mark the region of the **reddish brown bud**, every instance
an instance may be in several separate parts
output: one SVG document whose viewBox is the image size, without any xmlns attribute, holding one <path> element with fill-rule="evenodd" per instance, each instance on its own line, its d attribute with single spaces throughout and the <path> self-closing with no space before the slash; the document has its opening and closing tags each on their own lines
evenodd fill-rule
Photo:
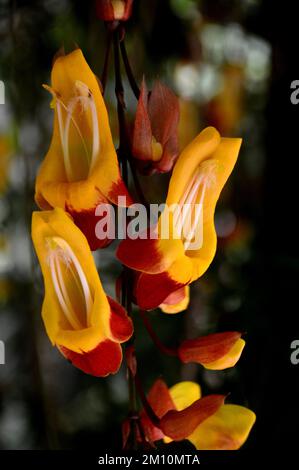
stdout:
<svg viewBox="0 0 299 470">
<path fill-rule="evenodd" d="M 123 421 L 122 426 L 122 441 L 123 449 L 125 449 L 127 445 L 128 441 L 131 431 L 131 423 L 130 419 L 127 419 Z"/>
<path fill-rule="evenodd" d="M 120 21 L 127 21 L 131 15 L 132 11 L 133 0 L 97 0 L 96 5 L 96 10 L 98 18 L 102 20 L 107 22 Z"/>
<path fill-rule="evenodd" d="M 127 365 L 133 377 L 137 376 L 136 375 L 137 369 L 137 364 L 135 352 L 135 349 L 133 345 L 131 345 L 126 348 L 125 356 L 126 356 Z"/>
<path fill-rule="evenodd" d="M 157 172 L 161 173 L 170 171 L 178 156 L 178 133 L 179 111 L 179 104 L 178 99 L 170 89 L 159 81 L 155 82 L 152 92 L 148 94 L 147 87 L 143 79 L 135 119 L 132 143 L 132 151 L 133 155 L 139 162 L 139 168 L 144 172 L 150 174 Z"/>
</svg>

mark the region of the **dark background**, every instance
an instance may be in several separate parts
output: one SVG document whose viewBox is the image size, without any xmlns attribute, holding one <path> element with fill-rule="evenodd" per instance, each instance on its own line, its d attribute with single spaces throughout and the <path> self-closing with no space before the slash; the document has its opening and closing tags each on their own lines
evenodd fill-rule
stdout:
<svg viewBox="0 0 299 470">
<path fill-rule="evenodd" d="M 170 386 L 182 379 L 199 381 L 204 392 L 230 392 L 229 401 L 247 406 L 257 413 L 257 422 L 244 448 L 255 452 L 275 453 L 296 448 L 299 386 L 299 367 L 290 363 L 290 343 L 299 337 L 297 304 L 299 260 L 298 255 L 297 203 L 298 180 L 297 163 L 299 107 L 290 103 L 290 83 L 299 78 L 296 46 L 298 26 L 294 2 L 210 0 L 172 0 L 158 1 L 136 0 L 132 19 L 128 24 L 126 41 L 133 68 L 139 82 L 144 73 L 149 84 L 158 77 L 174 88 L 181 100 L 180 142 L 182 147 L 207 124 L 216 125 L 223 135 L 243 137 L 242 150 L 234 173 L 221 198 L 217 212 L 219 243 L 217 255 L 209 271 L 192 286 L 192 300 L 187 312 L 172 317 L 153 312 L 152 321 L 160 337 L 168 344 L 176 344 L 182 337 L 231 329 L 245 331 L 247 346 L 236 368 L 222 372 L 208 372 L 197 366 L 183 366 L 155 350 L 136 313 L 137 351 L 141 376 L 146 390 L 160 374 Z M 124 369 L 115 377 L 100 380 L 87 376 L 71 367 L 49 344 L 40 317 L 43 289 L 38 266 L 32 250 L 29 233 L 30 218 L 33 208 L 34 176 L 50 142 L 52 119 L 48 97 L 40 84 L 48 83 L 53 56 L 63 45 L 66 51 L 79 44 L 95 73 L 100 76 L 105 50 L 105 27 L 95 18 L 93 2 L 47 0 L 41 1 L 0 1 L 0 78 L 6 86 L 6 105 L 0 105 L 1 202 L 0 207 L 0 339 L 6 343 L 6 365 L 0 365 L 0 449 L 93 448 L 121 448 L 120 424 L 127 411 L 127 388 Z M 115 278 L 121 269 L 113 259 L 114 246 L 96 255 L 106 291 L 113 295 Z M 167 176 L 142 179 L 149 200 L 162 200 L 166 190 Z M 112 73 L 106 95 L 112 130 L 117 145 L 117 128 Z M 127 89 L 128 114 L 133 115 L 136 103 Z M 8 140 L 10 151 L 2 150 L 1 143 Z"/>
</svg>

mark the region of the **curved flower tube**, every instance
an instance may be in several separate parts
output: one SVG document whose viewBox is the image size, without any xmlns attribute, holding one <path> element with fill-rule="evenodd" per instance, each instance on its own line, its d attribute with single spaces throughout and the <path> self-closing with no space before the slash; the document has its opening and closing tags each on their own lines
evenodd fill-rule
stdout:
<svg viewBox="0 0 299 470">
<path fill-rule="evenodd" d="M 256 419 L 255 414 L 250 410 L 241 406 L 228 404 L 224 404 L 220 401 L 215 401 L 214 395 L 201 398 L 201 389 L 199 385 L 193 382 L 180 382 L 169 389 L 163 381 L 159 379 L 155 382 L 148 395 L 148 400 L 154 412 L 160 419 L 162 429 L 154 426 L 149 419 L 143 410 L 141 416 L 145 433 L 150 441 L 155 441 L 163 439 L 165 443 L 186 438 L 199 450 L 237 450 L 244 444 Z M 198 404 L 205 402 L 201 409 L 201 421 L 189 435 L 190 422 L 194 421 L 195 404 L 198 410 Z M 172 416 L 181 416 L 180 419 L 175 418 L 171 424 Z M 162 424 L 168 416 L 168 425 Z M 171 436 L 166 432 L 171 432 Z"/>
<path fill-rule="evenodd" d="M 165 208 L 160 217 L 157 226 L 150 230 L 147 237 L 134 240 L 127 239 L 121 242 L 117 251 L 118 258 L 126 265 L 140 272 L 135 290 L 138 305 L 143 309 L 149 310 L 158 307 L 172 293 L 196 280 L 203 275 L 208 268 L 215 255 L 217 240 L 214 222 L 214 215 L 216 204 L 222 189 L 232 171 L 238 156 L 241 143 L 241 138 L 221 138 L 216 128 L 208 127 L 199 134 L 185 149 L 181 154 L 174 168 L 170 181 Z"/>
<path fill-rule="evenodd" d="M 120 175 L 117 158 L 112 139 L 107 112 L 97 79 L 89 67 L 80 49 L 76 49 L 69 54 L 57 58 L 53 66 L 51 77 L 51 86 L 44 86 L 53 96 L 51 107 L 55 110 L 53 135 L 50 147 L 37 175 L 35 199 L 39 207 L 46 210 L 56 207 L 62 208 L 71 214 L 76 224 L 82 230 L 88 241 L 92 250 L 104 247 L 112 241 L 106 238 L 100 241 L 95 235 L 95 226 L 99 219 L 95 214 L 96 207 L 101 204 L 112 203 L 118 205 L 118 196 L 123 196 L 120 203 L 128 205 L 132 202 Z"/>
<path fill-rule="evenodd" d="M 120 305 L 105 294 L 91 253 L 86 238 L 73 222 L 70 216 L 59 207 L 52 211 L 34 212 L 32 218 L 32 237 L 35 249 L 40 263 L 45 285 L 45 295 L 42 310 L 42 317 L 51 343 L 59 349 L 61 353 L 77 367 L 88 374 L 102 377 L 118 371 L 122 360 L 122 350 L 120 344 L 130 338 L 133 332 L 132 322 Z"/>
</svg>

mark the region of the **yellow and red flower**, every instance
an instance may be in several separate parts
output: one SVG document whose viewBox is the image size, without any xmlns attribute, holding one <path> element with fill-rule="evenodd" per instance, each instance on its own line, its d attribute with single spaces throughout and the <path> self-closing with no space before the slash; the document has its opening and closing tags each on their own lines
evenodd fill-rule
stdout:
<svg viewBox="0 0 299 470">
<path fill-rule="evenodd" d="M 117 255 L 123 264 L 139 272 L 135 293 L 138 305 L 143 309 L 149 310 L 158 307 L 169 295 L 194 281 L 203 275 L 214 258 L 217 240 L 214 222 L 215 207 L 222 189 L 231 173 L 237 159 L 242 139 L 236 138 L 222 138 L 215 128 L 209 127 L 204 130 L 184 149 L 175 165 L 170 181 L 165 208 L 160 217 L 157 226 L 149 230 L 148 238 L 130 239 L 123 240 L 117 249 Z"/>
<path fill-rule="evenodd" d="M 60 207 L 71 214 L 76 224 L 84 233 L 92 250 L 105 246 L 112 241 L 107 238 L 101 241 L 96 237 L 95 226 L 99 219 L 95 214 L 95 210 L 98 205 L 108 203 L 119 204 L 118 196 L 123 196 L 121 204 L 131 205 L 131 199 L 121 178 L 116 153 L 112 139 L 107 112 L 98 81 L 86 62 L 80 49 L 76 49 L 69 54 L 58 57 L 53 66 L 51 78 L 51 87 L 44 86 L 52 94 L 53 98 L 51 105 L 55 110 L 53 135 L 50 147 L 37 175 L 35 199 L 40 208 L 46 210 L 56 207 Z"/>
<path fill-rule="evenodd" d="M 223 370 L 234 366 L 238 361 L 245 346 L 245 342 L 241 337 L 241 332 L 224 332 L 209 335 L 193 339 L 186 340 L 181 343 L 178 349 L 178 356 L 182 362 L 187 363 L 194 362 L 203 365 L 206 369 L 215 370 Z"/>
<path fill-rule="evenodd" d="M 255 414 L 250 410 L 241 406 L 230 404 L 224 404 L 225 397 L 221 395 L 209 395 L 202 398 L 200 386 L 193 382 L 180 382 L 169 389 L 160 378 L 153 385 L 148 395 L 148 402 L 159 419 L 159 428 L 154 425 L 144 410 L 140 413 L 144 431 L 148 439 L 153 442 L 163 439 L 165 443 L 175 440 L 187 439 L 199 450 L 237 450 L 244 444 L 256 419 Z"/>
<path fill-rule="evenodd" d="M 151 95 L 148 94 L 147 88 L 144 79 L 140 91 L 134 126 L 132 141 L 132 153 L 134 157 L 138 162 L 138 166 L 141 171 L 147 174 L 152 174 L 156 172 L 163 173 L 171 170 L 179 154 L 178 141 L 179 105 L 178 99 L 170 89 L 159 81 L 155 81 Z"/>
<path fill-rule="evenodd" d="M 165 313 L 169 314 L 173 314 L 181 312 L 187 309 L 190 301 L 190 287 L 187 285 L 173 292 L 165 299 L 164 299 L 163 303 L 159 305 L 159 308 Z"/>
<path fill-rule="evenodd" d="M 98 18 L 102 20 L 107 22 L 118 21 L 127 21 L 131 15 L 132 12 L 133 0 L 97 0 L 96 5 L 96 9 Z"/>
<path fill-rule="evenodd" d="M 57 347 L 63 355 L 84 372 L 97 376 L 104 376 L 118 371 L 122 360 L 122 351 L 120 343 L 127 341 L 133 333 L 132 323 L 125 311 L 118 303 L 105 295 L 87 240 L 68 214 L 58 207 L 51 211 L 34 212 L 32 219 L 32 238 L 44 278 L 45 294 L 42 310 L 42 315 L 47 333 L 53 345 Z"/>
</svg>

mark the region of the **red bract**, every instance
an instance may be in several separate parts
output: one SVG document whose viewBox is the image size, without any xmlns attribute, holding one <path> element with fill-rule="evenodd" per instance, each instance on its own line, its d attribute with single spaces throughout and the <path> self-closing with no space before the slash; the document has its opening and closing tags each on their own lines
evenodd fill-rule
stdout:
<svg viewBox="0 0 299 470">
<path fill-rule="evenodd" d="M 152 92 L 148 94 L 147 87 L 143 79 L 135 119 L 132 143 L 132 152 L 135 159 L 139 160 L 139 169 L 146 174 L 151 174 L 157 172 L 162 173 L 170 171 L 178 156 L 178 133 L 179 111 L 179 104 L 178 99 L 170 89 L 159 81 L 155 81 Z"/>
<path fill-rule="evenodd" d="M 175 405 L 170 395 L 168 387 L 162 379 L 155 380 L 155 382 L 149 392 L 147 397 L 149 405 L 151 406 L 155 414 L 158 418 L 162 418 L 169 410 L 175 410 Z M 160 440 L 164 438 L 164 433 L 158 428 L 154 425 L 144 410 L 142 410 L 140 414 L 141 418 L 141 422 L 145 433 L 149 441 L 154 442 Z"/>
<path fill-rule="evenodd" d="M 208 418 L 217 412 L 224 402 L 225 396 L 221 395 L 210 395 L 200 399 L 200 387 L 190 382 L 181 383 L 187 385 L 186 391 L 187 395 L 184 399 L 186 405 L 181 409 L 181 403 L 176 403 L 172 396 L 171 392 L 163 380 L 158 379 L 151 388 L 148 397 L 148 402 L 156 416 L 160 419 L 156 427 L 143 409 L 141 417 L 143 428 L 147 437 L 153 442 L 159 440 L 166 438 L 178 441 L 188 438 L 199 425 Z M 197 397 L 194 396 L 194 385 L 198 391 Z M 189 388 L 193 392 L 188 399 Z M 190 401 L 191 396 L 191 404 L 186 406 Z"/>
<path fill-rule="evenodd" d="M 166 436 L 176 441 L 185 439 L 192 434 L 195 429 L 205 420 L 217 412 L 218 410 L 224 403 L 225 396 L 221 395 L 209 395 L 196 401 L 188 407 L 180 411 L 175 410 L 171 410 L 163 416 L 160 422 L 161 429 Z"/>
<path fill-rule="evenodd" d="M 142 426 L 147 440 L 155 441 L 163 439 L 165 443 L 187 439 L 199 450 L 237 450 L 244 444 L 255 421 L 255 414 L 250 410 L 241 406 L 224 403 L 225 396 L 221 395 L 209 395 L 202 398 L 200 386 L 194 382 L 187 381 L 178 383 L 169 389 L 165 383 L 160 379 L 155 382 L 148 395 L 148 400 L 151 410 L 147 418 L 145 410 L 141 413 Z"/>
<path fill-rule="evenodd" d="M 118 21 L 126 21 L 130 18 L 132 11 L 133 0 L 97 0 L 96 7 L 97 17 L 102 20 L 107 22 Z"/>
</svg>

